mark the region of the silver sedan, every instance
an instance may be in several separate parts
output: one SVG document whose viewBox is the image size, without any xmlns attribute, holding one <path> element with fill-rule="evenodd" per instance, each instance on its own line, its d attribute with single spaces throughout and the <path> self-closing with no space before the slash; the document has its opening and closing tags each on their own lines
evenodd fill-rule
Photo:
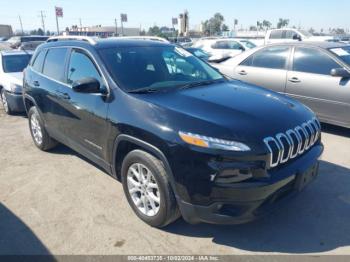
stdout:
<svg viewBox="0 0 350 262">
<path fill-rule="evenodd" d="M 222 73 L 230 77 L 261 86 L 289 96 L 299 100 L 316 112 L 322 122 L 328 123 L 345 127 L 350 128 L 350 45 L 341 43 L 322 42 L 316 43 L 309 43 L 301 42 L 299 43 L 291 43 L 270 45 L 256 48 L 248 51 L 240 55 L 218 64 L 213 64 L 213 66 L 218 68 Z"/>
</svg>

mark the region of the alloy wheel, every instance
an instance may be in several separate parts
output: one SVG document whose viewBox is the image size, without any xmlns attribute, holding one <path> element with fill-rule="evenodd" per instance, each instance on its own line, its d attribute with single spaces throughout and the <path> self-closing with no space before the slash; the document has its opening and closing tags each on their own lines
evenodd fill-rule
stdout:
<svg viewBox="0 0 350 262">
<path fill-rule="evenodd" d="M 31 131 L 33 135 L 35 142 L 39 145 L 41 145 L 43 140 L 43 137 L 41 127 L 38 118 L 37 113 L 36 115 L 35 113 L 31 115 L 31 120 L 30 118 L 31 126 Z"/>
<path fill-rule="evenodd" d="M 144 165 L 140 163 L 133 163 L 129 168 L 127 174 L 127 182 L 128 192 L 133 202 L 139 211 L 143 214 L 150 217 L 155 216 L 159 212 L 160 206 L 160 193 L 159 188 L 154 176 L 150 170 Z"/>
</svg>

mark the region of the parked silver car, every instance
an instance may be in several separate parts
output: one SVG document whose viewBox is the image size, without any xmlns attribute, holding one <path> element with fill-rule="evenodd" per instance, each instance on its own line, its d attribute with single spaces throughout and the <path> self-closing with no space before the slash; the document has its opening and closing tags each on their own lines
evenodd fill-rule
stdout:
<svg viewBox="0 0 350 262">
<path fill-rule="evenodd" d="M 216 67 L 223 73 L 233 78 L 274 90 L 299 100 L 308 106 L 317 113 L 322 122 L 333 124 L 350 128 L 350 45 L 342 43 L 323 42 L 313 43 L 300 42 L 296 43 L 289 43 L 270 45 L 253 49 L 219 64 L 212 64 Z"/>
</svg>

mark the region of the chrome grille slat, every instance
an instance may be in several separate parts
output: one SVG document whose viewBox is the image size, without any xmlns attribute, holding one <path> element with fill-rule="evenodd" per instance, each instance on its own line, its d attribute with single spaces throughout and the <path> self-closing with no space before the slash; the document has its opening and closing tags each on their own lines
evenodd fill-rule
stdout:
<svg viewBox="0 0 350 262">
<path fill-rule="evenodd" d="M 269 151 L 270 159 L 269 168 L 272 168 L 287 162 L 291 159 L 293 159 L 302 154 L 313 146 L 317 142 L 320 137 L 321 131 L 321 127 L 320 123 L 317 118 L 314 118 L 301 124 L 292 129 L 287 130 L 286 132 L 279 133 L 274 136 L 267 137 L 263 140 Z"/>
</svg>

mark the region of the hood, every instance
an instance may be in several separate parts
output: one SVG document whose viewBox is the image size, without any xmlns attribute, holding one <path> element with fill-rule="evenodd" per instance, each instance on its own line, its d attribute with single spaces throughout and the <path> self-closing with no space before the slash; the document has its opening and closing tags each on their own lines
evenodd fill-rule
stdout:
<svg viewBox="0 0 350 262">
<path fill-rule="evenodd" d="M 173 114 L 169 119 L 177 119 L 177 123 L 167 123 L 180 130 L 225 139 L 234 139 L 238 141 L 250 141 L 258 139 L 261 142 L 263 138 L 282 132 L 295 127 L 315 116 L 312 111 L 300 103 L 294 100 L 281 95 L 272 91 L 238 81 L 232 81 L 205 86 L 167 92 L 144 95 L 144 99 L 160 108 L 162 113 L 167 112 Z"/>
</svg>

